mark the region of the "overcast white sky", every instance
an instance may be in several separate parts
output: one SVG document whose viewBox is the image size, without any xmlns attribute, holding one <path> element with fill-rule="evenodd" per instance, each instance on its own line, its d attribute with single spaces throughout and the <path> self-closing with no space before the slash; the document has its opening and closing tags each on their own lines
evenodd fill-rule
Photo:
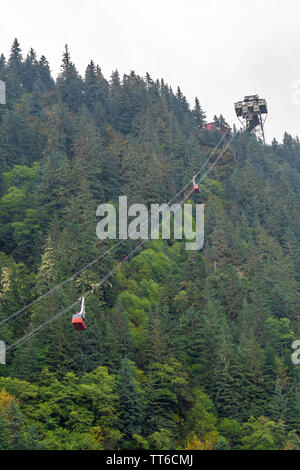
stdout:
<svg viewBox="0 0 300 470">
<path fill-rule="evenodd" d="M 50 63 L 54 77 L 59 72 L 64 44 L 68 43 L 72 58 L 82 75 L 91 58 L 100 65 L 107 79 L 116 67 L 122 75 L 133 70 L 142 76 L 148 71 L 153 79 L 162 78 L 176 90 L 177 84 L 192 104 L 196 95 L 211 121 L 215 114 L 222 113 L 231 125 L 235 120 L 233 104 L 248 94 L 257 93 L 268 100 L 269 116 L 266 125 L 267 141 L 275 137 L 280 141 L 285 130 L 294 135 L 300 135 L 300 0 L 132 0 L 14 0 L 10 2 L 1 2 L 0 19 L 0 51 L 7 56 L 14 38 L 19 38 L 24 55 L 32 46 L 39 55 L 44 54 Z"/>
</svg>

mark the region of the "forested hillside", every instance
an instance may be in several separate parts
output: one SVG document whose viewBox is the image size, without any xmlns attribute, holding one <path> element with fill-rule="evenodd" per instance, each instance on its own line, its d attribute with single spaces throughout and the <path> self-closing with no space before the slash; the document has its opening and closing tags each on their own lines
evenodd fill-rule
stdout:
<svg viewBox="0 0 300 470">
<path fill-rule="evenodd" d="M 151 241 L 87 299 L 87 331 L 77 332 L 72 327 L 71 310 L 7 355 L 7 365 L 0 366 L 0 449 L 300 449 L 300 411 L 299 368 L 291 362 L 292 342 L 300 337 L 298 330 L 300 265 L 300 141 L 286 133 L 282 143 L 275 142 L 265 147 L 248 133 L 238 133 L 217 165 L 200 186 L 201 194 L 190 197 L 193 203 L 205 203 L 205 245 L 202 251 L 186 251 L 184 241 Z M 96 207 L 102 203 L 118 203 L 119 195 L 127 195 L 130 203 L 137 202 L 146 204 L 167 202 L 199 169 L 220 138 L 221 132 L 200 129 L 206 118 L 197 98 L 192 108 L 179 88 L 174 92 L 164 81 L 136 75 L 133 71 L 121 78 L 116 70 L 108 80 L 104 77 L 99 66 L 90 61 L 82 78 L 65 48 L 60 75 L 53 80 L 46 57 L 37 58 L 33 48 L 24 58 L 16 39 L 8 58 L 0 56 L 0 79 L 6 82 L 7 106 L 0 106 L 0 320 L 0 337 L 8 346 L 77 300 L 81 294 L 90 289 L 138 244 L 130 239 L 75 278 L 7 323 L 3 320 L 51 289 L 107 250 L 115 241 L 99 241 L 96 235 Z M 205 91 L 199 88 L 199 101 Z"/>
</svg>

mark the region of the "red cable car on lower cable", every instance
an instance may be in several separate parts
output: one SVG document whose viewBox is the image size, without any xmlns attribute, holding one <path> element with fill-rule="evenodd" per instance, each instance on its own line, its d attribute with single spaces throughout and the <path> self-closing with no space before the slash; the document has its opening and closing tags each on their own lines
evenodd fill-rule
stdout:
<svg viewBox="0 0 300 470">
<path fill-rule="evenodd" d="M 193 177 L 193 190 L 195 194 L 200 194 L 200 190 L 198 185 L 196 184 L 195 177 Z"/>
<path fill-rule="evenodd" d="M 78 331 L 86 330 L 85 317 L 85 298 L 83 297 L 78 300 L 81 300 L 81 307 L 80 312 L 77 313 L 72 316 L 72 323 L 75 329 Z"/>
</svg>

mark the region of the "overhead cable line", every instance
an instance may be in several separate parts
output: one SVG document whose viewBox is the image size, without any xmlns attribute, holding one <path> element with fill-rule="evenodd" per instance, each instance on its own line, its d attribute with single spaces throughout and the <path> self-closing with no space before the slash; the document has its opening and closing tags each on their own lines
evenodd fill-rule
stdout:
<svg viewBox="0 0 300 470">
<path fill-rule="evenodd" d="M 34 336 L 44 329 L 58 318 L 69 311 L 73 308 L 78 304 L 80 299 L 79 299 L 73 303 L 73 304 L 62 310 L 42 324 L 33 330 L 29 332 L 6 348 L 7 352 L 16 348 L 20 345 L 29 340 Z M 110 271 L 91 289 L 85 293 L 83 297 L 87 297 L 93 294 L 95 290 L 99 288 L 105 282 L 127 261 L 136 253 L 141 249 L 141 247 L 149 240 L 145 239 L 139 243 L 135 249 L 133 250 L 120 262 Z M 233 134 L 228 142 L 216 159 L 200 179 L 199 183 L 203 181 L 205 178 L 212 170 L 224 154 L 228 147 L 235 137 L 235 134 Z M 185 197 L 183 201 L 181 201 L 181 206 L 187 200 L 193 191 L 190 191 Z M 197 175 L 199 175 L 199 171 Z"/>
<path fill-rule="evenodd" d="M 98 262 L 106 257 L 110 253 L 123 244 L 127 240 L 124 239 L 120 240 L 105 252 L 83 267 L 71 276 L 55 286 L 28 304 L 12 314 L 6 318 L 2 319 L 0 322 L 0 327 L 4 324 L 20 316 L 24 316 L 25 312 L 43 299 L 55 292 L 69 282 L 74 280 L 83 272 L 91 267 Z M 226 133 L 224 133 L 214 148 L 201 167 L 196 175 L 197 177 L 209 162 L 214 155 L 226 136 Z M 192 180 L 191 180 L 168 201 L 167 205 L 169 205 L 191 184 Z"/>
</svg>

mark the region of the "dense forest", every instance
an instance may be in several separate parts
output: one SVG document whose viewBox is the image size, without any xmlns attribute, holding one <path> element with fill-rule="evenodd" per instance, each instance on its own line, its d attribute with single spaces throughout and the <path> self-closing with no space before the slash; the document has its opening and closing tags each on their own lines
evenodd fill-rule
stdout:
<svg viewBox="0 0 300 470">
<path fill-rule="evenodd" d="M 205 245 L 202 251 L 186 251 L 184 240 L 148 240 L 142 249 L 87 299 L 87 330 L 80 332 L 74 330 L 71 321 L 73 309 L 7 354 L 7 365 L 0 365 L 0 449 L 195 449 L 206 450 L 223 449 L 300 449 L 300 409 L 299 368 L 291 362 L 292 342 L 300 337 L 297 324 L 300 301 L 300 140 L 286 133 L 282 141 L 265 146 L 252 135 L 234 130 L 235 137 L 214 169 L 200 185 L 201 193 L 190 197 L 192 204 L 205 203 Z M 54 81 L 46 57 L 38 58 L 32 48 L 24 58 L 19 43 L 15 40 L 8 58 L 0 56 L 0 79 L 6 82 L 7 105 L 0 107 L 0 335 L 7 347 L 74 302 L 86 291 L 90 289 L 137 245 L 138 241 L 128 240 L 79 275 L 8 322 L 4 320 L 75 273 L 117 242 L 99 240 L 96 235 L 96 207 L 102 203 L 118 203 L 119 195 L 127 195 L 129 201 L 147 204 L 167 202 L 199 169 L 220 138 L 223 116 L 216 117 L 217 130 L 203 130 L 206 116 L 199 99 L 191 107 L 179 87 L 175 92 L 162 80 L 139 76 L 133 71 L 122 77 L 115 70 L 108 81 L 92 60 L 81 78 L 66 46 L 59 76 Z"/>
</svg>

